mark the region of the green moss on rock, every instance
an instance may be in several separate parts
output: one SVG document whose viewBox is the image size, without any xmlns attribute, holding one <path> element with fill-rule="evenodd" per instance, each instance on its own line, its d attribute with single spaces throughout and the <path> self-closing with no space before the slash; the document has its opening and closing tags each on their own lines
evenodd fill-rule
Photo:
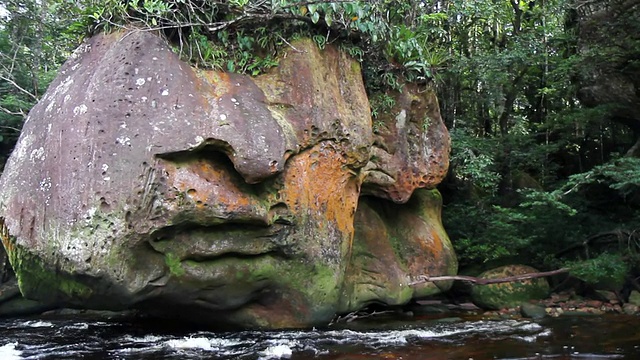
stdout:
<svg viewBox="0 0 640 360">
<path fill-rule="evenodd" d="M 16 243 L 12 236 L 9 241 L 10 245 L 6 246 L 10 261 L 18 280 L 18 284 L 22 294 L 27 298 L 32 298 L 42 300 L 48 303 L 56 303 L 71 299 L 88 299 L 92 294 L 91 288 L 69 275 L 57 271 L 44 265 L 43 260 Z"/>
<path fill-rule="evenodd" d="M 548 282 L 543 278 L 533 279 L 513 282 L 485 285 L 477 285 L 473 287 L 471 295 L 473 303 L 484 309 L 497 309 L 517 307 L 522 303 L 534 299 L 542 299 L 549 295 L 550 290 Z M 530 273 L 540 272 L 532 267 L 521 265 L 508 265 L 483 272 L 479 277 L 486 279 L 495 279 Z"/>
<path fill-rule="evenodd" d="M 186 271 L 182 268 L 181 263 L 179 257 L 172 253 L 167 253 L 165 257 L 165 262 L 168 267 L 171 274 L 179 277 L 184 275 Z"/>
</svg>

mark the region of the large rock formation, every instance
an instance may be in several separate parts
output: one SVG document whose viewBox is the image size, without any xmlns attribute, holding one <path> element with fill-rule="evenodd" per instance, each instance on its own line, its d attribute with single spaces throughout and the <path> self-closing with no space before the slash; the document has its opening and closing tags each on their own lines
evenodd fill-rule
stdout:
<svg viewBox="0 0 640 360">
<path fill-rule="evenodd" d="M 17 275 L 21 291 L 27 297 L 55 305 L 114 310 L 136 307 L 151 314 L 225 326 L 256 328 L 304 327 L 326 323 L 337 313 L 357 310 L 371 303 L 399 304 L 446 289 L 450 284 L 407 286 L 416 275 L 454 275 L 457 267 L 455 255 L 440 222 L 440 197 L 434 188 L 447 173 L 449 141 L 434 94 L 408 85 L 396 97 L 394 111 L 381 117 L 385 130 L 373 136 L 369 106 L 358 63 L 330 45 L 322 52 L 310 41 L 301 41 L 281 57 L 279 66 L 258 77 L 195 69 L 178 59 L 163 39 L 146 31 L 97 35 L 78 49 L 29 115 L 20 138 L 0 180 L 0 214 L 4 219 L 3 243 Z"/>
</svg>

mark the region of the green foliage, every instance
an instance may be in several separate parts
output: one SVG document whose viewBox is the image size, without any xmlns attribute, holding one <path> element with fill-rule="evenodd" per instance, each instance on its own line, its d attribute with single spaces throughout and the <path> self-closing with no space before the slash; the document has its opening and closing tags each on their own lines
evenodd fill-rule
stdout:
<svg viewBox="0 0 640 360">
<path fill-rule="evenodd" d="M 617 190 L 623 197 L 627 197 L 638 191 L 640 187 L 640 159 L 633 157 L 621 157 L 597 166 L 586 172 L 571 175 L 566 183 L 554 192 L 558 195 L 561 191 L 564 196 L 586 185 L 603 184 L 614 190 Z"/>
<path fill-rule="evenodd" d="M 364 56 L 365 54 L 363 49 L 358 46 L 352 44 L 342 43 L 340 44 L 340 48 L 343 52 L 344 51 L 347 53 L 353 58 L 360 62 L 363 62 Z"/>
<path fill-rule="evenodd" d="M 388 112 L 395 106 L 396 102 L 394 98 L 385 93 L 375 93 L 370 99 L 371 112 L 373 118 L 377 118 L 379 113 L 384 113 Z"/>
<path fill-rule="evenodd" d="M 526 215 L 515 210 L 495 205 L 487 207 L 481 206 L 473 206 L 468 203 L 458 203 L 447 206 L 444 220 L 451 237 L 455 239 L 454 246 L 459 258 L 461 267 L 503 259 L 512 259 L 516 257 L 529 247 L 536 237 L 534 232 L 528 231 L 527 226 L 531 219 Z"/>
<path fill-rule="evenodd" d="M 454 129 L 450 132 L 452 140 L 451 166 L 453 174 L 458 181 L 467 183 L 488 195 L 492 195 L 496 193 L 501 177 L 498 171 L 497 165 L 492 153 L 495 142 L 485 139 L 481 139 L 470 135 L 463 130 L 459 129 Z"/>
<path fill-rule="evenodd" d="M 524 196 L 524 200 L 520 205 L 522 208 L 527 208 L 554 209 L 570 216 L 577 215 L 577 210 L 566 203 L 561 200 L 563 200 L 560 196 L 557 191 L 547 192 L 548 191 L 529 190 L 525 190 L 521 192 Z"/>
<path fill-rule="evenodd" d="M 451 1 L 446 8 L 447 28 L 443 35 L 433 34 L 431 48 L 448 50 L 437 83 L 443 116 L 452 134 L 451 174 L 443 186 L 446 205 L 443 211 L 443 219 L 459 255 L 461 266 L 490 261 L 500 264 L 516 260 L 542 268 L 562 267 L 565 261 L 592 260 L 600 254 L 607 253 L 622 257 L 620 273 L 638 268 L 635 253 L 638 247 L 636 233 L 640 227 L 638 182 L 640 173 L 638 158 L 624 155 L 637 141 L 637 119 L 618 115 L 625 105 L 616 103 L 596 104 L 578 96 L 593 75 L 605 73 L 634 80 L 637 89 L 639 69 L 633 65 L 638 56 L 640 11 L 612 11 L 612 15 L 594 20 L 604 22 L 579 42 L 577 29 L 587 29 L 572 18 L 574 2 L 557 0 L 541 2 L 473 2 Z"/>
<path fill-rule="evenodd" d="M 620 254 L 604 253 L 597 257 L 587 260 L 570 262 L 567 264 L 570 269 L 570 274 L 584 281 L 589 284 L 596 286 L 602 286 L 612 290 L 616 290 L 621 289 L 626 279 L 628 273 L 630 269 L 628 264 Z"/>
<path fill-rule="evenodd" d="M 2 8 L 6 13 L 0 19 L 0 167 L 4 165 L 5 160 L 16 141 L 23 123 L 30 109 L 38 100 L 53 79 L 59 67 L 68 56 L 86 30 L 71 26 L 74 14 L 80 11 L 79 5 L 73 2 L 59 0 L 43 2 L 32 0 L 21 1 L 9 0 L 3 2 Z"/>
<path fill-rule="evenodd" d="M 360 61 L 367 59 L 365 65 L 378 75 L 366 78 L 373 84 L 367 88 L 374 89 L 399 88 L 399 77 L 413 80 L 431 80 L 442 66 L 446 58 L 443 52 L 429 45 L 431 36 L 440 33 L 447 16 L 441 13 L 420 13 L 421 1 L 410 1 L 405 5 L 392 0 L 367 1 L 328 1 L 306 2 L 288 0 L 272 1 L 257 0 L 205 1 L 182 0 L 173 2 L 158 0 L 86 0 L 82 18 L 75 25 L 79 27 L 90 24 L 93 29 L 108 31 L 132 27 L 162 30 L 176 45 L 177 51 L 197 66 L 256 75 L 275 65 L 278 52 L 285 46 L 291 47 L 290 40 L 301 37 L 311 37 L 321 50 L 329 43 L 338 43 L 352 56 Z M 389 67 L 389 63 L 400 64 Z M 213 44 L 205 44 L 205 40 Z"/>
</svg>

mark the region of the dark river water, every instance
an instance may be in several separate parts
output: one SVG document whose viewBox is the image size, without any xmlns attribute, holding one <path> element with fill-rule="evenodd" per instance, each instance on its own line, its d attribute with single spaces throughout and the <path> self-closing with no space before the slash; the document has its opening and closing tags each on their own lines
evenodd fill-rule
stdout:
<svg viewBox="0 0 640 360">
<path fill-rule="evenodd" d="M 595 317 L 563 317 L 539 321 L 521 320 L 488 320 L 480 318 L 447 318 L 439 319 L 415 317 L 410 319 L 398 320 L 391 317 L 361 320 L 320 330 L 263 332 L 255 331 L 217 333 L 193 329 L 173 328 L 161 323 L 150 324 L 133 321 L 105 321 L 53 318 L 0 320 L 0 360 L 29 359 L 341 359 L 465 359 L 640 359 L 640 317 L 616 315 Z"/>
</svg>

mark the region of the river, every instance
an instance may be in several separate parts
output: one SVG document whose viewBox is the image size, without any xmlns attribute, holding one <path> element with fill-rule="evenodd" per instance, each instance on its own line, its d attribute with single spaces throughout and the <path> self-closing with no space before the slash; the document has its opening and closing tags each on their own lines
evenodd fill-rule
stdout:
<svg viewBox="0 0 640 360">
<path fill-rule="evenodd" d="M 619 315 L 549 318 L 538 321 L 518 319 L 488 320 L 479 316 L 442 318 L 422 317 L 399 319 L 395 316 L 384 316 L 335 325 L 327 329 L 316 329 L 301 331 L 251 331 L 218 333 L 193 329 L 172 327 L 167 323 L 158 322 L 152 323 L 129 320 L 105 321 L 61 317 L 0 320 L 0 360 L 27 359 L 286 359 L 335 359 L 346 360 L 377 359 L 430 360 L 453 359 L 640 359 L 640 317 Z"/>
</svg>

